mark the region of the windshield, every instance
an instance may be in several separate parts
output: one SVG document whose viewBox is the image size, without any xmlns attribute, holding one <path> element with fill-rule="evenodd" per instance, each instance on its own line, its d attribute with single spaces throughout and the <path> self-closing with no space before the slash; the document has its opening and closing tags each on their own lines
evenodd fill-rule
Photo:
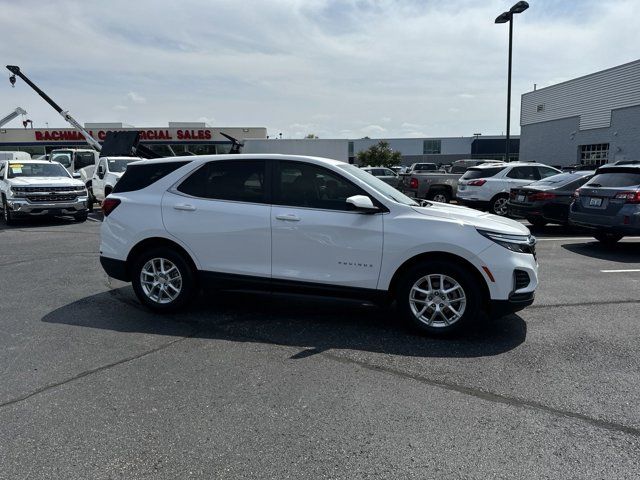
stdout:
<svg viewBox="0 0 640 480">
<path fill-rule="evenodd" d="M 71 167 L 71 163 L 72 153 L 70 152 L 54 152 L 51 156 L 51 160 L 57 162 L 61 164 L 65 167 Z"/>
<path fill-rule="evenodd" d="M 9 163 L 8 178 L 27 177 L 69 177 L 68 173 L 62 165 L 58 163 L 42 162 L 44 163 Z"/>
<path fill-rule="evenodd" d="M 115 173 L 123 173 L 126 169 L 128 164 L 139 159 L 108 159 L 108 171 Z"/>
<path fill-rule="evenodd" d="M 419 204 L 409 197 L 403 194 L 388 184 L 365 171 L 353 165 L 338 165 L 339 168 L 351 174 L 371 187 L 388 198 L 398 203 L 413 206 L 418 206 Z"/>
<path fill-rule="evenodd" d="M 437 166 L 435 164 L 425 163 L 423 164 L 416 164 L 413 169 L 413 171 L 435 171 L 437 170 Z"/>
</svg>

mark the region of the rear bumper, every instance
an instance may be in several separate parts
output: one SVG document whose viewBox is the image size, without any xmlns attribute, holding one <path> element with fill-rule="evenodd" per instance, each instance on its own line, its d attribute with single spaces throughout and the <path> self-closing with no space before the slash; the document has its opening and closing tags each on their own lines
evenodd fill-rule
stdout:
<svg viewBox="0 0 640 480">
<path fill-rule="evenodd" d="M 568 205 L 557 204 L 537 205 L 525 205 L 509 201 L 508 206 L 509 216 L 516 218 L 530 218 L 532 217 L 541 218 L 547 221 L 553 222 L 568 223 L 568 213 L 569 209 Z"/>
<path fill-rule="evenodd" d="M 125 261 L 111 258 L 103 256 L 100 256 L 100 262 L 104 270 L 108 276 L 119 280 L 127 282 L 131 280 L 127 270 L 126 263 Z"/>
<path fill-rule="evenodd" d="M 569 215 L 569 224 L 594 230 L 603 231 L 626 235 L 640 235 L 640 217 L 638 214 L 626 215 L 619 214 L 614 216 L 598 215 L 587 213 L 576 212 L 572 211 Z M 625 224 L 625 217 L 629 219 Z"/>
<path fill-rule="evenodd" d="M 489 312 L 492 317 L 499 318 L 519 311 L 534 303 L 535 296 L 535 292 L 526 292 L 528 293 L 513 294 L 506 300 L 490 300 Z"/>
</svg>

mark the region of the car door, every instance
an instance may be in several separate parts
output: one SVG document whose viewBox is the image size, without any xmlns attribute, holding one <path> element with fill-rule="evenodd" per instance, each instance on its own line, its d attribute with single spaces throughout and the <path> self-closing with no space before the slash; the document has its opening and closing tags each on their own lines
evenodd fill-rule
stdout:
<svg viewBox="0 0 640 480">
<path fill-rule="evenodd" d="M 364 191 L 338 173 L 315 164 L 295 161 L 279 161 L 275 166 L 273 178 L 273 204 L 271 216 L 272 232 L 272 275 L 274 279 L 319 283 L 345 287 L 376 288 L 381 263 L 383 239 L 383 213 L 365 214 L 350 210 L 347 198 L 354 195 L 367 195 Z"/>
<path fill-rule="evenodd" d="M 167 231 L 186 245 L 197 258 L 203 270 L 224 274 L 234 274 L 269 278 L 271 273 L 271 243 L 270 206 L 268 200 L 268 186 L 265 160 L 221 160 L 205 163 L 165 193 L 162 200 L 163 221 Z"/>
<path fill-rule="evenodd" d="M 95 170 L 92 179 L 92 189 L 94 197 L 99 200 L 103 200 L 105 197 L 105 189 L 104 189 L 106 173 L 106 158 L 101 158 L 98 163 L 98 165 Z"/>
</svg>

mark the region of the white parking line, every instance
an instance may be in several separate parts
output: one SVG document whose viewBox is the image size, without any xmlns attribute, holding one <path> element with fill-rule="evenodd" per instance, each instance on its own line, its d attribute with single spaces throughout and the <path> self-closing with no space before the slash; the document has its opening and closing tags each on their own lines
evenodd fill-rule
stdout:
<svg viewBox="0 0 640 480">
<path fill-rule="evenodd" d="M 640 269 L 619 269 L 615 270 L 600 270 L 602 274 L 603 273 L 617 273 L 636 272 L 640 272 Z"/>
</svg>

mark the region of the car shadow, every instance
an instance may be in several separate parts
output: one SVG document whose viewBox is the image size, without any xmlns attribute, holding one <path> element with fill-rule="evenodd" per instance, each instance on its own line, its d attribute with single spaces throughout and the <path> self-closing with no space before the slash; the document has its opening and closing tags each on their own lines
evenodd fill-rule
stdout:
<svg viewBox="0 0 640 480">
<path fill-rule="evenodd" d="M 69 304 L 47 314 L 41 321 L 89 328 L 158 335 L 192 336 L 197 338 L 282 345 L 301 348 L 301 352 L 291 355 L 292 359 L 304 358 L 331 349 L 342 349 L 418 357 L 480 357 L 497 355 L 510 351 L 525 341 L 527 332 L 526 323 L 517 315 L 496 319 L 485 319 L 462 334 L 445 338 L 423 336 L 399 321 L 394 309 L 382 308 L 360 302 L 312 297 L 238 292 L 223 292 L 199 298 L 186 312 L 162 315 L 152 313 L 139 304 L 131 289 L 127 286 L 91 296 Z"/>
<path fill-rule="evenodd" d="M 575 235 L 589 235 L 589 232 L 585 229 L 569 225 L 553 224 L 548 224 L 542 227 L 533 225 L 528 223 L 524 224 L 528 227 L 533 234 L 541 238 L 564 237 Z"/>
<path fill-rule="evenodd" d="M 573 243 L 563 244 L 562 248 L 576 254 L 582 255 L 602 260 L 623 263 L 640 263 L 640 242 L 622 242 L 608 246 L 596 241 L 585 243 Z"/>
</svg>

